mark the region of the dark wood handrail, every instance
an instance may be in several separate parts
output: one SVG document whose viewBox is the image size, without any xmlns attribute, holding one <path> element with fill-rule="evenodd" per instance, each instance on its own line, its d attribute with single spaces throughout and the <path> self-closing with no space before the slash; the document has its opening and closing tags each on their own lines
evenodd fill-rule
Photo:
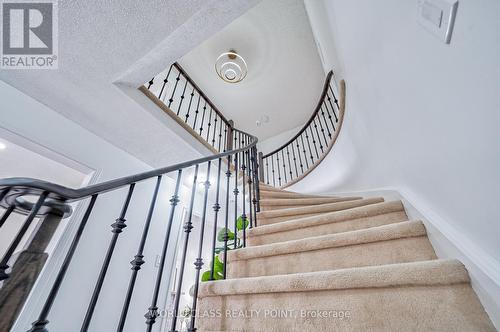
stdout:
<svg viewBox="0 0 500 332">
<path fill-rule="evenodd" d="M 314 111 L 311 116 L 299 132 L 285 143 L 276 149 L 262 156 L 264 158 L 268 157 L 276 153 L 285 148 L 290 144 L 306 130 L 314 119 L 320 110 L 325 97 L 328 91 L 329 86 L 333 75 L 333 71 L 330 71 L 327 75 L 322 92 L 317 105 Z"/>
</svg>

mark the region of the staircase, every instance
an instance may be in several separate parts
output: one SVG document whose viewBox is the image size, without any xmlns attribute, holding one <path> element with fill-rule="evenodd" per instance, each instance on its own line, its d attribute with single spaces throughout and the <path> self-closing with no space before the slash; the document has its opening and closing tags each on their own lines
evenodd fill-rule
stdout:
<svg viewBox="0 0 500 332">
<path fill-rule="evenodd" d="M 247 247 L 228 252 L 227 263 L 228 279 L 204 282 L 200 286 L 198 301 L 198 326 L 201 331 L 496 331 L 471 286 L 467 270 L 459 261 L 438 259 L 428 238 L 424 224 L 419 220 L 408 220 L 402 201 L 385 202 L 383 198 L 339 197 L 304 195 L 260 184 L 261 210 L 258 214 L 259 226 L 247 231 Z"/>
<path fill-rule="evenodd" d="M 150 99 L 211 151 L 212 155 L 76 189 L 31 178 L 0 179 L 0 229 L 16 213 L 26 218 L 0 261 L 0 307 L 0 330 L 9 330 L 16 320 L 17 330 L 40 332 L 69 330 L 92 331 L 178 330 L 184 324 L 192 331 L 495 331 L 494 327 L 470 285 L 469 273 L 459 261 L 438 259 L 421 220 L 409 220 L 401 201 L 385 201 L 383 197 L 323 196 L 296 193 L 283 189 L 306 177 L 328 154 L 340 132 L 345 110 L 345 82 L 341 80 L 337 94 L 332 72 L 328 73 L 318 105 L 302 129 L 284 145 L 265 155 L 257 151 L 257 138 L 234 127 L 178 65 L 174 64 L 139 89 Z M 53 267 L 54 281 L 43 280 L 35 285 L 46 258 L 26 264 L 12 255 L 36 218 L 43 218 L 42 225 L 31 238 L 42 254 L 48 241 L 40 241 L 52 217 L 68 218 L 73 211 L 71 203 L 83 211 L 70 219 L 76 229 L 68 237 L 63 262 Z M 84 262 L 78 252 L 97 244 L 106 241 L 102 254 Z M 49 289 L 35 307 L 28 300 L 32 287 Z M 88 297 L 74 290 L 83 286 L 70 270 L 86 272 Z M 74 317 L 53 304 L 60 298 L 71 298 Z M 111 232 L 102 226 L 112 213 L 117 213 Z M 178 250 L 178 267 L 167 260 L 170 250 Z M 124 260 L 119 245 L 123 242 L 133 256 Z M 157 222 L 164 224 L 163 234 L 151 234 Z M 173 295 L 171 305 L 164 306 L 167 286 Z M 103 319 L 102 314 L 111 308 L 120 314 Z M 157 247 L 157 260 L 153 269 L 154 256 L 148 246 Z M 174 283 L 167 276 L 175 269 Z M 183 235 L 176 241 L 182 221 Z M 107 235 L 90 238 L 86 233 Z M 194 227 L 198 237 L 189 236 Z M 191 222 L 196 212 L 199 222 Z M 144 294 L 152 300 L 144 302 Z M 141 218 L 134 217 L 138 210 Z"/>
</svg>

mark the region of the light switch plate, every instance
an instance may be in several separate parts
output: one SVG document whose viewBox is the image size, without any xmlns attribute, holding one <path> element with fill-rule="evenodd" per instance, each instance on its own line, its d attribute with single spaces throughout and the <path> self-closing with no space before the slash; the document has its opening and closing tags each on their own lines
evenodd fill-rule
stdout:
<svg viewBox="0 0 500 332">
<path fill-rule="evenodd" d="M 443 41 L 448 44 L 450 43 L 458 5 L 458 1 L 454 0 L 418 0 L 418 19 L 419 24 Z"/>
</svg>

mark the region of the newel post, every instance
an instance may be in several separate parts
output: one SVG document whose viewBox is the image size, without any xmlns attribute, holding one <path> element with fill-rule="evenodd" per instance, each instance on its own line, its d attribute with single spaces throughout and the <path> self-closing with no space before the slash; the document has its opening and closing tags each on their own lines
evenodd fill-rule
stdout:
<svg viewBox="0 0 500 332">
<path fill-rule="evenodd" d="M 234 133 L 233 134 L 234 128 L 234 122 L 233 120 L 229 120 L 228 122 L 230 126 L 229 130 L 227 132 L 227 138 L 226 143 L 227 141 L 227 146 L 226 151 L 229 151 L 233 149 L 233 145 Z"/>
<path fill-rule="evenodd" d="M 260 152 L 258 154 L 258 165 L 259 177 L 260 181 L 263 181 L 264 177 L 263 159 L 263 154 L 264 153 Z"/>
</svg>

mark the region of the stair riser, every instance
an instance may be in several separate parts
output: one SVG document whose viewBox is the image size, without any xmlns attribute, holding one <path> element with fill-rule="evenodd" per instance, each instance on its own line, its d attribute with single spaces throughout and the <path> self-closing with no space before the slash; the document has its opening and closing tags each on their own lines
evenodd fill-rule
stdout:
<svg viewBox="0 0 500 332">
<path fill-rule="evenodd" d="M 307 209 L 302 209 L 296 210 L 292 215 L 290 211 L 284 211 L 281 213 L 287 215 L 278 215 L 278 213 L 273 212 L 271 216 L 266 216 L 266 213 L 262 213 L 258 214 L 259 225 L 267 225 L 289 220 L 307 217 L 312 216 L 318 216 L 327 213 L 331 212 L 344 210 L 352 208 L 375 204 L 383 202 L 383 199 L 371 199 L 367 200 L 361 200 L 349 202 L 345 202 L 329 204 L 319 205 L 311 207 Z M 303 213 L 308 211 L 310 213 Z"/>
<path fill-rule="evenodd" d="M 358 200 L 362 199 L 359 197 L 348 197 L 342 198 L 338 198 L 314 199 L 314 200 L 301 203 L 300 201 L 295 199 L 285 203 L 281 204 L 274 205 L 268 204 L 267 205 L 265 201 L 261 201 L 260 207 L 262 211 L 271 211 L 275 210 L 292 208 L 297 207 L 315 206 L 323 204 L 342 202 Z"/>
<path fill-rule="evenodd" d="M 267 191 L 282 192 L 286 192 L 282 189 L 273 187 L 265 186 L 261 186 L 259 187 L 260 191 Z"/>
<path fill-rule="evenodd" d="M 235 278 L 308 272 L 323 271 L 344 268 L 357 267 L 428 260 L 437 258 L 427 236 L 417 236 L 419 237 L 400 238 L 393 240 L 376 242 L 317 250 L 301 252 L 234 261 L 229 260 L 228 269 L 229 278 Z"/>
<path fill-rule="evenodd" d="M 198 303 L 200 316 L 216 309 L 221 309 L 221 317 L 209 318 L 201 316 L 197 321 L 199 331 L 363 331 L 495 331 L 471 287 L 467 284 L 454 284 L 443 286 L 423 286 L 357 289 L 241 295 L 217 296 L 201 298 Z M 326 311 L 330 317 L 312 318 L 302 318 L 302 313 L 316 312 L 317 310 Z M 276 317 L 274 309 L 281 312 L 281 317 Z M 240 312 L 248 314 L 246 318 L 238 315 Z M 227 314 L 226 310 L 232 311 L 233 315 Z M 347 312 L 350 318 L 345 318 Z M 343 314 L 343 319 L 337 318 Z"/>
<path fill-rule="evenodd" d="M 292 199 L 297 198 L 309 198 L 322 197 L 320 196 L 302 194 L 291 192 L 283 192 L 265 191 L 261 191 L 260 194 L 260 198 L 263 199 L 269 199 L 290 198 Z"/>
<path fill-rule="evenodd" d="M 384 225 L 408 220 L 405 211 L 398 211 L 390 213 L 367 217 L 335 222 L 327 223 L 310 227 L 305 224 L 304 227 L 286 231 L 257 235 L 252 235 L 247 238 L 247 245 L 250 246 L 260 245 L 299 239 L 316 236 L 350 231 Z"/>
</svg>

